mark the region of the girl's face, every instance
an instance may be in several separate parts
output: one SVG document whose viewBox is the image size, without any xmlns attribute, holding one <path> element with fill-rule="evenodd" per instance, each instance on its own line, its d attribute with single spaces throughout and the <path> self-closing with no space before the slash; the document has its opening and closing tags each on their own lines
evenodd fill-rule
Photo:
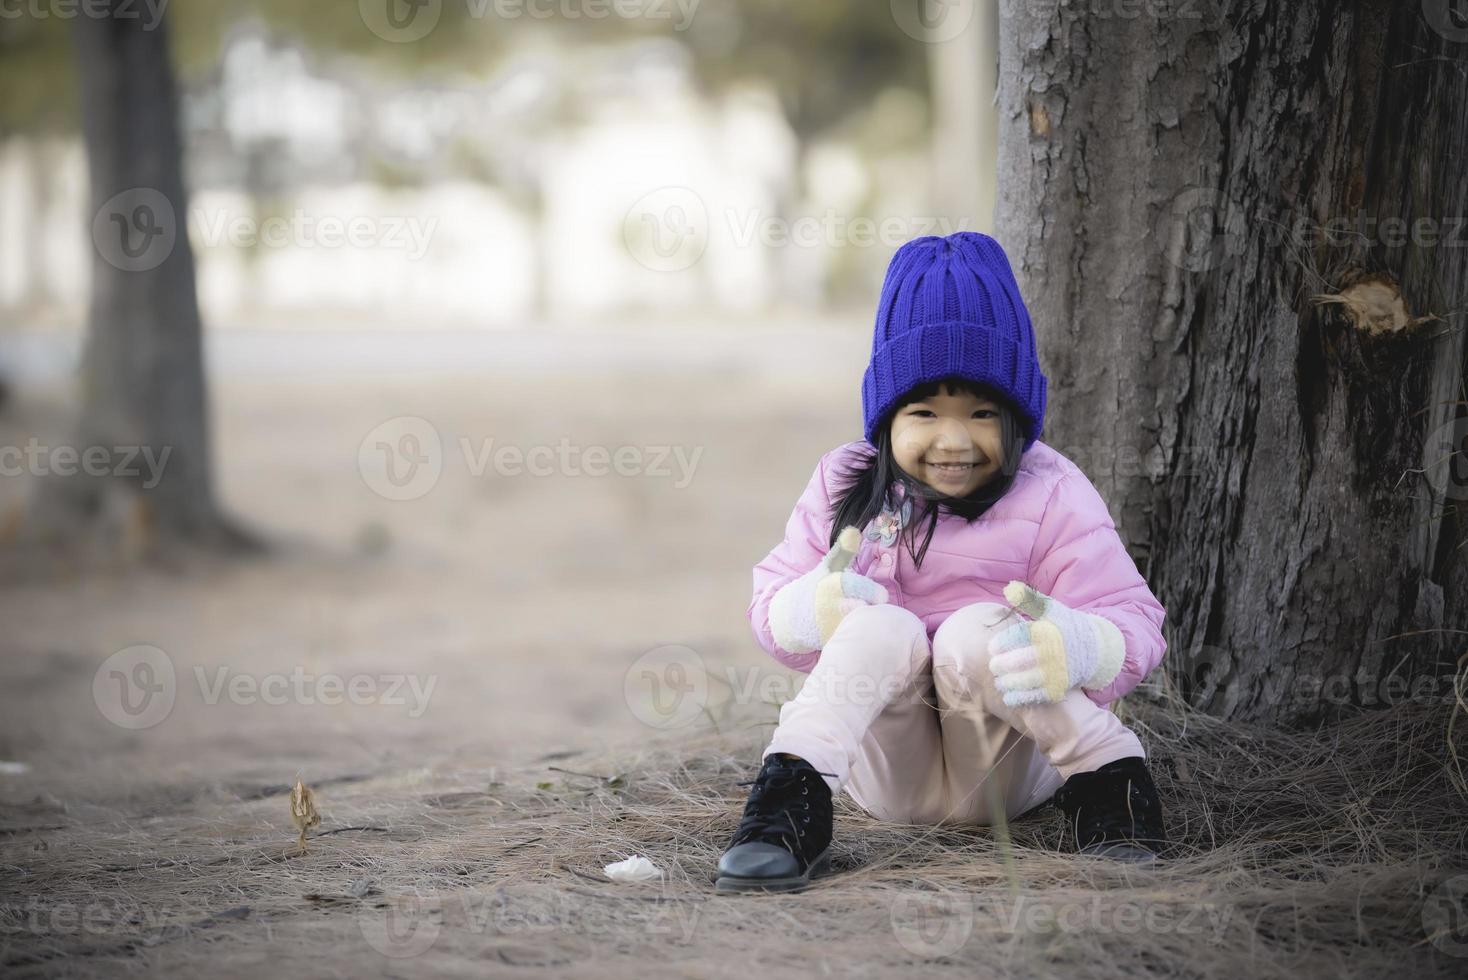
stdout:
<svg viewBox="0 0 1468 980">
<path fill-rule="evenodd" d="M 890 424 L 890 441 L 895 461 L 904 472 L 943 495 L 964 497 L 992 480 L 1000 471 L 1002 463 L 1002 440 L 999 407 L 993 400 L 950 388 L 945 384 L 935 396 L 902 406 L 894 415 Z"/>
</svg>

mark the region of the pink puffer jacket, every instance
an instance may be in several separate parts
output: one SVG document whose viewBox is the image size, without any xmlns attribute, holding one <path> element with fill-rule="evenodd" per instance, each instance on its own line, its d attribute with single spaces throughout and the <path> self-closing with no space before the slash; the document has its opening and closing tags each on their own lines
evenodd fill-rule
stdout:
<svg viewBox="0 0 1468 980">
<path fill-rule="evenodd" d="M 1106 504 L 1084 473 L 1070 460 L 1040 440 L 1024 453 L 1011 489 L 981 517 L 971 524 L 954 515 L 941 515 L 920 570 L 899 538 L 889 544 L 863 536 L 862 547 L 850 567 L 887 587 L 891 601 L 913 612 L 924 622 L 930 639 L 941 623 L 958 608 L 979 601 L 1005 602 L 1002 589 L 1017 578 L 1072 608 L 1101 615 L 1117 625 L 1126 641 L 1125 661 L 1119 676 L 1103 690 L 1085 692 L 1102 707 L 1132 690 L 1160 661 L 1167 647 L 1161 631 L 1165 610 L 1142 578 L 1116 532 Z M 874 451 L 870 444 L 858 440 L 824 454 L 787 523 L 784 538 L 753 570 L 753 600 L 746 611 L 760 645 L 777 660 L 797 671 L 810 672 L 821 653 L 794 654 L 776 644 L 768 622 L 770 604 L 777 589 L 813 568 L 829 548 L 833 498 L 851 461 Z"/>
</svg>

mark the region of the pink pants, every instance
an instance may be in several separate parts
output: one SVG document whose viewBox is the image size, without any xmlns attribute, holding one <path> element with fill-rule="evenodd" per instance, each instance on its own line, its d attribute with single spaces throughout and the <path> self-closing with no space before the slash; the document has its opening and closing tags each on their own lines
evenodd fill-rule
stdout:
<svg viewBox="0 0 1468 980">
<path fill-rule="evenodd" d="M 776 731 L 763 756 L 778 752 L 799 756 L 830 776 L 824 777 L 835 795 L 844 788 L 863 810 L 881 819 L 914 824 L 952 823 L 990 825 L 1001 811 L 1008 820 L 1045 803 L 1071 774 L 1093 770 L 1118 758 L 1145 755 L 1139 740 L 1108 708 L 1099 707 L 1076 687 L 1056 704 L 1011 708 L 1003 703 L 987 665 L 989 640 L 1021 616 L 1002 605 L 980 601 L 957 610 L 940 625 L 930 642 L 923 622 L 913 613 L 893 603 L 858 607 L 845 615 L 797 695 L 782 706 Z"/>
</svg>

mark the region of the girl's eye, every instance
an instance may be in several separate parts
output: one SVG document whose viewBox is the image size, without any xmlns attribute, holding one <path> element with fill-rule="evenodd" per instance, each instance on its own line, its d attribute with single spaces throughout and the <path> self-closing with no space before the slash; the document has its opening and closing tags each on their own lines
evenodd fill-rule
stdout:
<svg viewBox="0 0 1468 980">
<path fill-rule="evenodd" d="M 973 416 L 977 418 L 996 418 L 998 415 L 997 411 L 989 409 L 980 409 L 974 411 Z M 914 409 L 909 412 L 909 416 L 918 417 L 933 417 L 935 413 L 933 411 L 924 409 Z"/>
</svg>

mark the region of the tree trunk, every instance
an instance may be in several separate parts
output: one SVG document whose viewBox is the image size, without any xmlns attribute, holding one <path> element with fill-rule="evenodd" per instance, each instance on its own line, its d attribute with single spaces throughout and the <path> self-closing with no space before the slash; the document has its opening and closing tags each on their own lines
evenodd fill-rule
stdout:
<svg viewBox="0 0 1468 980">
<path fill-rule="evenodd" d="M 1468 252 L 1463 164 L 1468 138 L 1468 26 L 1451 20 L 1447 4 L 1249 0 L 1220 12 L 1199 4 L 1005 5 L 1001 31 L 999 204 L 995 223 L 1031 306 L 1051 392 L 1045 439 L 1081 465 L 1110 503 L 1121 536 L 1167 609 L 1168 671 L 1191 703 L 1224 717 L 1310 724 L 1342 707 L 1452 698 L 1451 672 L 1468 643 L 1468 352 L 1464 340 Z"/>
<path fill-rule="evenodd" d="M 998 9 L 995 3 L 985 3 L 967 12 L 955 7 L 948 14 L 963 26 L 955 31 L 943 31 L 926 42 L 932 111 L 932 160 L 935 214 L 956 223 L 952 226 L 992 234 L 996 185 L 994 174 L 997 134 L 997 110 L 994 102 L 997 71 Z"/>
<path fill-rule="evenodd" d="M 182 540 L 211 544 L 244 542 L 217 512 L 211 486 L 210 443 L 193 257 L 188 239 L 176 95 L 165 20 L 148 30 L 131 5 L 113 1 L 108 15 L 75 17 L 73 29 L 81 84 L 82 122 L 89 163 L 92 273 L 87 342 L 82 365 L 82 403 L 75 450 L 83 460 L 92 451 L 93 464 L 46 482 L 41 499 L 42 526 L 87 535 L 109 521 L 135 544 Z"/>
<path fill-rule="evenodd" d="M 13 259 L 23 267 L 19 277 L 22 284 L 18 306 L 23 315 L 30 317 L 51 308 L 56 302 L 51 286 L 46 235 L 50 216 L 56 197 L 57 172 L 64 158 L 62 141 L 47 132 L 14 140 L 27 181 L 26 220 L 21 224 L 24 246 Z"/>
</svg>

